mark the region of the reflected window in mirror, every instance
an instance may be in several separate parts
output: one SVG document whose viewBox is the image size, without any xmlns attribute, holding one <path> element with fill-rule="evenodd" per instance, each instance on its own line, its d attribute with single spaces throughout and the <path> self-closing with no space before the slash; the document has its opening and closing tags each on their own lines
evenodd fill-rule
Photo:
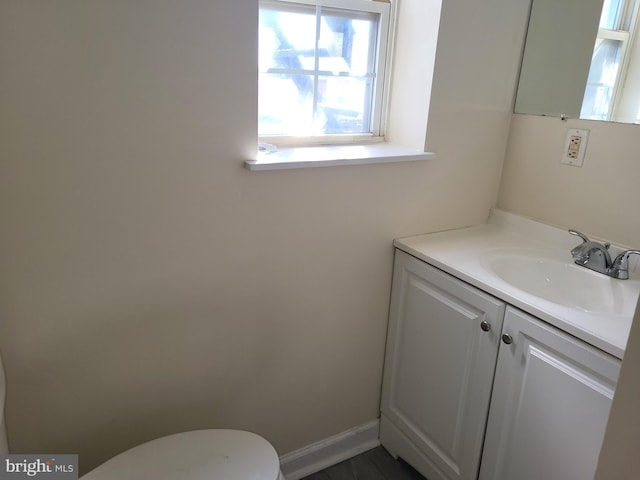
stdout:
<svg viewBox="0 0 640 480">
<path fill-rule="evenodd" d="M 615 113 L 623 97 L 623 82 L 629 61 L 630 45 L 636 19 L 638 2 L 634 0 L 605 0 L 603 6 L 599 27 L 590 68 L 581 111 L 580 118 L 594 120 L 611 120 L 615 118 Z M 629 117 L 628 121 L 638 122 L 638 111 L 633 119 Z M 632 88 L 630 84 L 627 89 Z"/>
</svg>

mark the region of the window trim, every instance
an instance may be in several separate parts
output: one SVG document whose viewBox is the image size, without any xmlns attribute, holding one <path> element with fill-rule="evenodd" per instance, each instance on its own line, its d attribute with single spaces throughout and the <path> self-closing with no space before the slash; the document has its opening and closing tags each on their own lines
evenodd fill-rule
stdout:
<svg viewBox="0 0 640 480">
<path fill-rule="evenodd" d="M 620 51 L 621 62 L 612 89 L 611 98 L 605 118 L 600 120 L 611 121 L 615 118 L 620 106 L 621 99 L 623 96 L 622 91 L 626 82 L 627 75 L 629 67 L 629 59 L 630 47 L 636 34 L 640 5 L 640 0 L 624 0 L 621 11 L 613 28 L 606 28 L 600 27 L 595 40 L 610 40 L 619 41 L 621 46 Z"/>
<path fill-rule="evenodd" d="M 620 56 L 621 60 L 619 69 L 612 90 L 610 106 L 607 112 L 605 120 L 611 121 L 617 111 L 621 95 L 620 95 L 628 67 L 628 47 L 631 36 L 631 32 L 627 30 L 613 30 L 600 28 L 596 39 L 620 41 Z"/>
<path fill-rule="evenodd" d="M 615 37 L 615 32 L 620 36 L 616 38 L 622 42 L 622 62 L 614 90 L 612 101 L 612 106 L 608 113 L 607 120 L 613 120 L 620 107 L 620 103 L 623 96 L 622 91 L 626 83 L 630 60 L 630 47 L 634 41 L 634 37 L 638 34 L 637 29 L 638 15 L 640 8 L 640 0 L 626 0 L 624 6 L 624 10 L 619 21 L 618 31 L 601 32 L 599 29 L 598 37 L 602 34 L 606 35 L 609 34 L 611 38 Z"/>
<path fill-rule="evenodd" d="M 320 167 L 335 166 L 354 166 L 374 164 L 412 162 L 436 159 L 436 155 L 432 153 L 387 143 L 377 143 L 365 145 L 316 146 L 297 148 L 286 148 L 273 152 L 262 152 L 257 154 L 257 158 L 244 161 L 244 167 L 251 171 L 263 171 Z"/>
<path fill-rule="evenodd" d="M 275 144 L 280 147 L 291 147 L 329 145 L 341 145 L 374 143 L 384 141 L 389 109 L 389 101 L 388 96 L 390 89 L 392 54 L 392 44 L 396 13 L 395 3 L 387 0 L 259 0 L 259 8 L 266 5 L 298 4 L 348 10 L 361 11 L 380 14 L 376 42 L 375 69 L 376 75 L 372 98 L 371 132 L 301 136 L 287 135 L 258 135 L 258 142 Z"/>
</svg>

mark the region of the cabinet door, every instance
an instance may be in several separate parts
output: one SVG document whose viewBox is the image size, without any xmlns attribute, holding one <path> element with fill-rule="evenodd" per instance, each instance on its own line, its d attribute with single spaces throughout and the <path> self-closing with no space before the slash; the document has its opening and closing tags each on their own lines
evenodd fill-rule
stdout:
<svg viewBox="0 0 640 480">
<path fill-rule="evenodd" d="M 510 306 L 505 316 L 504 333 L 511 336 L 513 343 L 501 345 L 499 355 L 480 476 L 480 480 L 590 480 L 594 476 L 620 366 L 619 360 Z"/>
<path fill-rule="evenodd" d="M 393 455 L 402 457 L 430 480 L 447 479 L 476 480 L 505 305 L 500 301 L 401 251 L 397 251 L 394 270 L 381 409 L 381 442 Z"/>
</svg>

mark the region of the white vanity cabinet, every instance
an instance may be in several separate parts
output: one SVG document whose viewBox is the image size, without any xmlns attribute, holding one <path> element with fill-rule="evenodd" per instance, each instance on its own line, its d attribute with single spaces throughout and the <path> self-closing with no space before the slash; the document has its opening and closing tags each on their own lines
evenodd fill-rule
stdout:
<svg viewBox="0 0 640 480">
<path fill-rule="evenodd" d="M 500 347 L 480 475 L 480 480 L 538 480 L 542 479 L 575 480 L 588 480 L 594 477 L 620 367 L 619 360 L 519 310 L 508 306 L 503 328 L 504 341 Z"/>
<path fill-rule="evenodd" d="M 476 480 L 478 469 L 505 306 L 502 302 L 397 249 L 395 262 L 381 408 L 381 442 L 393 455 L 400 456 L 431 480 L 449 479 Z"/>
<path fill-rule="evenodd" d="M 396 250 L 381 405 L 381 444 L 393 454 L 401 457 L 430 480 L 587 480 L 593 478 L 620 366 L 619 360 L 400 250 Z"/>
</svg>

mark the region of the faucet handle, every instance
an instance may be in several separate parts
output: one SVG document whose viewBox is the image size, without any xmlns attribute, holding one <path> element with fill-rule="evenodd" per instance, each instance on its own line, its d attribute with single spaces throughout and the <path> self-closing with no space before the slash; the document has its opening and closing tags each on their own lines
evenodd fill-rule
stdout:
<svg viewBox="0 0 640 480">
<path fill-rule="evenodd" d="M 590 241 L 588 237 L 582 233 L 576 230 L 569 229 L 568 232 L 568 233 L 572 235 L 577 236 L 583 240 L 583 243 L 589 242 Z"/>
<path fill-rule="evenodd" d="M 626 250 L 619 254 L 615 259 L 611 268 L 617 270 L 617 279 L 629 279 L 628 270 L 629 266 L 628 264 L 629 260 L 629 256 L 633 254 L 640 255 L 640 251 L 636 250 Z"/>
<path fill-rule="evenodd" d="M 577 236 L 582 239 L 583 243 L 591 242 L 590 241 L 590 240 L 587 236 L 580 232 L 579 231 L 570 229 L 568 232 L 569 234 Z M 611 245 L 609 242 L 603 244 L 606 250 L 607 249 L 608 250 Z"/>
</svg>

